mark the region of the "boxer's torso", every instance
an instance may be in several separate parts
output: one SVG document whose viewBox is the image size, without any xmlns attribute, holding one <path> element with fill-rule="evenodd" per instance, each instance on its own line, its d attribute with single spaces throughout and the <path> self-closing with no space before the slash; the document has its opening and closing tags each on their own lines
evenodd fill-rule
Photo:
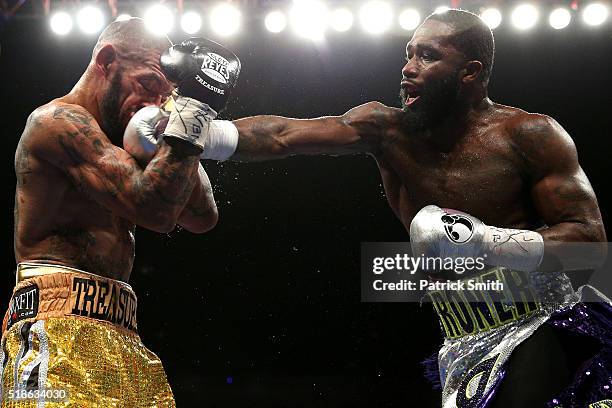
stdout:
<svg viewBox="0 0 612 408">
<path fill-rule="evenodd" d="M 32 154 L 30 144 L 36 142 L 27 137 L 27 126 L 45 127 L 44 120 L 38 120 L 35 112 L 29 119 L 16 151 L 15 166 L 17 181 L 14 212 L 15 220 L 14 242 L 17 262 L 38 260 L 61 264 L 111 278 L 127 281 L 132 267 L 135 246 L 134 235 L 135 226 L 130 222 L 118 217 L 85 195 L 71 182 L 60 168 Z"/>
<path fill-rule="evenodd" d="M 529 192 L 529 175 L 520 151 L 512 139 L 517 126 L 527 113 L 518 109 L 494 104 L 484 112 L 478 114 L 463 133 L 451 143 L 445 143 L 420 135 L 410 135 L 399 126 L 390 126 L 384 136 L 380 150 L 376 157 L 389 203 L 395 213 L 408 230 L 413 216 L 424 206 L 434 204 L 444 208 L 453 208 L 475 215 L 489 225 L 531 229 L 541 225 L 536 215 Z"/>
</svg>

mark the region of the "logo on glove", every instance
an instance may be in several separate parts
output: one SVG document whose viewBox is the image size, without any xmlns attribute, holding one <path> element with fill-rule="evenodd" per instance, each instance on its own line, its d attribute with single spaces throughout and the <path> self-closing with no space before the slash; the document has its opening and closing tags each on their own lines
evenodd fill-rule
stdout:
<svg viewBox="0 0 612 408">
<path fill-rule="evenodd" d="M 448 214 L 448 213 L 440 217 L 444 225 L 444 230 L 448 238 L 454 243 L 461 244 L 468 242 L 473 235 L 474 231 L 474 226 L 471 220 L 465 216 L 458 214 Z"/>
<path fill-rule="evenodd" d="M 212 52 L 208 52 L 204 57 L 201 68 L 202 72 L 209 77 L 214 80 L 223 84 L 226 84 L 229 79 L 229 75 L 228 70 L 229 61 L 223 57 L 217 54 Z"/>
</svg>

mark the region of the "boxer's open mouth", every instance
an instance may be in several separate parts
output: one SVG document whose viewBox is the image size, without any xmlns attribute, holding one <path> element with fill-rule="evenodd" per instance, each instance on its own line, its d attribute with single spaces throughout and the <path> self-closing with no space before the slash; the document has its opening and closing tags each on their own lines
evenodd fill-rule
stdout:
<svg viewBox="0 0 612 408">
<path fill-rule="evenodd" d="M 414 104 L 420 97 L 420 95 L 408 95 L 408 96 L 406 99 L 406 106 L 410 106 Z"/>
<path fill-rule="evenodd" d="M 420 96 L 420 92 L 418 88 L 413 84 L 410 82 L 406 81 L 402 81 L 401 85 L 404 89 L 406 96 L 406 98 L 405 102 L 406 106 L 410 106 L 412 105 L 418 100 Z"/>
</svg>

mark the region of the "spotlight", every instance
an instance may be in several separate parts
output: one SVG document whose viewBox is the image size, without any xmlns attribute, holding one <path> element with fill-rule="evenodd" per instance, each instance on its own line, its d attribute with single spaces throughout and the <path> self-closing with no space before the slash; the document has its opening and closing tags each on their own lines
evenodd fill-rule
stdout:
<svg viewBox="0 0 612 408">
<path fill-rule="evenodd" d="M 340 8 L 332 12 L 330 18 L 330 24 L 333 29 L 339 32 L 343 32 L 348 31 L 352 27 L 353 23 L 353 14 L 349 10 L 344 8 Z"/>
<path fill-rule="evenodd" d="M 502 18 L 502 14 L 498 9 L 494 8 L 487 8 L 482 12 L 480 16 L 482 20 L 486 23 L 488 27 L 492 30 L 496 28 L 501 24 Z"/>
<path fill-rule="evenodd" d="M 295 3 L 290 13 L 290 19 L 293 29 L 299 36 L 316 40 L 322 39 L 327 26 L 327 19 L 328 13 L 325 5 L 323 2 L 315 0 L 302 0 L 293 2 Z"/>
<path fill-rule="evenodd" d="M 229 36 L 235 34 L 239 30 L 241 22 L 241 13 L 239 9 L 232 5 L 227 3 L 221 3 L 212 10 L 210 17 L 210 24 L 213 30 L 218 34 L 222 36 Z"/>
<path fill-rule="evenodd" d="M 197 12 L 193 11 L 187 11 L 182 15 L 180 23 L 181 27 L 185 33 L 190 34 L 195 34 L 200 30 L 202 25 L 202 21 L 201 17 Z"/>
<path fill-rule="evenodd" d="M 84 33 L 88 34 L 92 34 L 96 33 L 100 31 L 104 25 L 104 17 L 100 9 L 96 7 L 92 6 L 86 6 L 79 11 L 77 15 L 77 23 L 79 27 Z"/>
<path fill-rule="evenodd" d="M 451 9 L 449 8 L 451 7 L 446 6 L 439 6 L 434 10 L 434 14 L 441 14 L 446 12 Z"/>
<path fill-rule="evenodd" d="M 533 5 L 527 4 L 517 6 L 512 13 L 511 18 L 513 23 L 515 27 L 521 30 L 526 30 L 532 28 L 536 24 L 539 17 L 539 14 L 537 10 Z"/>
<path fill-rule="evenodd" d="M 123 14 L 120 14 L 116 19 L 116 21 L 126 21 L 132 18 L 133 17 L 129 14 L 125 14 L 127 13 Z"/>
<path fill-rule="evenodd" d="M 406 30 L 414 30 L 420 23 L 421 19 L 420 15 L 418 11 L 414 9 L 407 9 L 402 12 L 399 17 L 399 23 L 402 28 Z"/>
<path fill-rule="evenodd" d="M 144 16 L 145 24 L 148 30 L 157 35 L 164 35 L 171 31 L 174 25 L 174 18 L 170 9 L 162 5 L 158 4 L 150 7 L 146 12 Z"/>
<path fill-rule="evenodd" d="M 584 22 L 588 25 L 592 26 L 596 26 L 601 24 L 605 22 L 608 17 L 609 11 L 607 7 L 603 4 L 599 3 L 591 3 L 584 9 L 582 15 Z"/>
<path fill-rule="evenodd" d="M 60 11 L 53 14 L 50 19 L 50 26 L 52 30 L 55 34 L 61 35 L 65 35 L 69 33 L 72 29 L 73 25 L 72 17 L 68 13 Z"/>
<path fill-rule="evenodd" d="M 366 31 L 372 34 L 379 34 L 388 30 L 392 22 L 393 15 L 391 8 L 388 3 L 378 0 L 374 0 L 365 4 L 360 11 L 360 20 L 363 27 Z"/>
<path fill-rule="evenodd" d="M 277 10 L 278 11 L 273 11 L 267 14 L 265 18 L 265 26 L 267 30 L 273 33 L 277 33 L 281 32 L 285 29 L 287 24 L 287 20 L 284 13 Z"/>
<path fill-rule="evenodd" d="M 571 20 L 571 15 L 569 11 L 565 8 L 557 8 L 551 12 L 549 16 L 549 23 L 552 28 L 557 29 L 562 29 L 568 26 Z"/>
</svg>

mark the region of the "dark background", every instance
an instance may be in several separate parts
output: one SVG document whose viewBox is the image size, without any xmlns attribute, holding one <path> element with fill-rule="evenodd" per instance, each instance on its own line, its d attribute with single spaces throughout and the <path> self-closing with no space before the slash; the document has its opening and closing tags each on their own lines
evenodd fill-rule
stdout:
<svg viewBox="0 0 612 408">
<path fill-rule="evenodd" d="M 162 358 L 179 406 L 241 407 L 256 406 L 276 407 L 439 406 L 439 396 L 422 377 L 420 362 L 436 350 L 442 339 L 430 307 L 398 303 L 370 304 L 360 303 L 360 243 L 368 241 L 406 241 L 407 234 L 388 208 L 375 162 L 366 156 L 307 157 L 255 164 L 205 163 L 214 186 L 221 217 L 218 227 L 206 235 L 194 235 L 182 230 L 164 236 L 139 229 L 136 262 L 131 282 L 139 298 L 139 326 L 144 343 Z M 356 105 L 375 99 L 396 107 L 407 35 L 366 36 L 355 26 L 350 33 L 330 34 L 326 43 L 317 46 L 286 33 L 274 36 L 253 26 L 232 39 L 221 40 L 241 57 L 244 71 L 223 118 L 234 118 L 257 114 L 278 114 L 303 118 L 342 113 Z M 608 26 L 590 29 L 578 24 L 558 32 L 541 25 L 527 34 L 501 28 L 496 32 L 497 52 L 490 93 L 492 100 L 555 117 L 575 139 L 582 165 L 595 188 L 606 225 L 612 215 L 612 196 L 610 191 L 612 103 L 611 93 L 612 31 Z M 14 183 L 13 153 L 30 110 L 69 91 L 85 68 L 95 39 L 81 37 L 76 31 L 62 39 L 51 34 L 44 19 L 13 19 L 0 27 L 2 107 L 2 162 L 6 192 L 3 198 L 3 276 L 0 280 L 0 301 L 7 304 L 14 280 L 15 265 L 12 244 L 12 218 Z"/>
</svg>

